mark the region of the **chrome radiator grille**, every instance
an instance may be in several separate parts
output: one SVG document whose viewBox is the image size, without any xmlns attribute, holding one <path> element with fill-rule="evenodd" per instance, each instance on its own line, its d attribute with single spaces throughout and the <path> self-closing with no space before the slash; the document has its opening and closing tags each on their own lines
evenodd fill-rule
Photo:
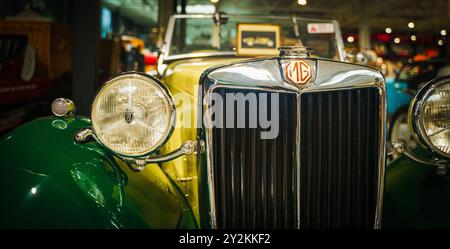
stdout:
<svg viewBox="0 0 450 249">
<path fill-rule="evenodd" d="M 212 128 L 209 133 L 210 139 L 211 166 L 215 224 L 217 228 L 348 228 L 369 228 L 374 226 L 377 199 L 380 140 L 379 92 L 377 88 L 357 89 L 332 91 L 313 93 L 279 93 L 279 135 L 272 140 L 259 139 L 261 127 L 253 128 Z M 226 98 L 226 93 L 262 93 L 262 91 L 227 88 L 216 88 L 214 92 Z M 249 107 L 234 105 L 234 109 L 245 108 L 246 119 L 249 115 Z M 226 108 L 222 114 L 225 121 Z"/>
</svg>

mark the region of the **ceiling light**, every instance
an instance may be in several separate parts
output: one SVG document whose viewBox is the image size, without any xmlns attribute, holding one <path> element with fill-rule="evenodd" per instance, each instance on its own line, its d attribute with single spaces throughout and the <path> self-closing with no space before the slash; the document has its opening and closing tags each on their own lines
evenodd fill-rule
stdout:
<svg viewBox="0 0 450 249">
<path fill-rule="evenodd" d="M 439 40 L 438 43 L 439 46 L 443 46 L 444 44 L 443 40 Z"/>
<path fill-rule="evenodd" d="M 218 3 L 220 1 L 218 0 L 210 0 L 210 2 L 214 3 Z"/>
<path fill-rule="evenodd" d="M 444 29 L 440 31 L 440 33 L 442 36 L 446 36 L 447 35 L 447 31 Z"/>
<path fill-rule="evenodd" d="M 412 40 L 410 41 L 416 41 L 417 39 L 415 35 L 411 35 L 410 39 Z"/>
<path fill-rule="evenodd" d="M 392 33 L 392 29 L 388 27 L 385 29 L 385 32 L 389 34 Z"/>
<path fill-rule="evenodd" d="M 354 37 L 352 36 L 348 36 L 347 38 L 347 42 L 351 43 L 354 42 Z"/>
<path fill-rule="evenodd" d="M 400 43 L 400 38 L 396 37 L 394 40 L 394 41 L 396 44 Z"/>
<path fill-rule="evenodd" d="M 297 4 L 298 3 L 300 5 L 306 5 L 307 3 L 307 1 L 305 0 L 298 0 Z"/>
<path fill-rule="evenodd" d="M 409 22 L 408 25 L 409 28 L 413 29 L 415 26 L 414 22 Z"/>
</svg>

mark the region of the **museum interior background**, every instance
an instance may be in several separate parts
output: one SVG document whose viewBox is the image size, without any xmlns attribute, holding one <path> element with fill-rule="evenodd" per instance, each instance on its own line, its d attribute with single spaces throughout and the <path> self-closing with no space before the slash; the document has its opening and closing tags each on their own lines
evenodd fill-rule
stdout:
<svg viewBox="0 0 450 249">
<path fill-rule="evenodd" d="M 104 80 L 121 72 L 132 70 L 155 74 L 158 52 L 170 15 L 177 13 L 213 13 L 217 11 L 235 14 L 258 15 L 293 15 L 336 19 L 340 23 L 347 53 L 357 61 L 358 51 L 365 51 L 370 65 L 382 71 L 387 78 L 407 77 L 421 69 L 413 63 L 432 60 L 448 60 L 450 43 L 448 36 L 450 29 L 450 0 L 426 0 L 422 1 L 398 0 L 371 1 L 365 0 L 210 0 L 26 0 L 0 0 L 0 135 L 33 118 L 50 114 L 50 103 L 56 97 L 69 97 L 77 103 L 77 113 L 88 115 L 90 111 L 90 104 L 97 89 Z M 196 32 L 185 33 L 193 39 L 201 35 L 201 28 Z"/>
</svg>

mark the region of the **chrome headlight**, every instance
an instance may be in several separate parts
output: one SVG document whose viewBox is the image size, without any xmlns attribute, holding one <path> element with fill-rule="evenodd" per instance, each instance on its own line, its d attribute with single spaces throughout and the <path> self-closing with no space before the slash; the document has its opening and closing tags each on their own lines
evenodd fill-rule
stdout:
<svg viewBox="0 0 450 249">
<path fill-rule="evenodd" d="M 98 141 L 114 152 L 123 156 L 132 157 L 137 157 L 144 156 L 155 150 L 164 143 L 171 133 L 175 120 L 175 107 L 168 91 L 157 79 L 143 74 L 135 73 L 125 73 L 110 80 L 105 83 L 96 96 L 92 105 L 92 112 L 91 116 L 93 129 Z"/>
<path fill-rule="evenodd" d="M 450 76 L 433 80 L 425 84 L 418 92 L 410 106 L 409 124 L 413 133 L 422 144 L 427 146 L 435 152 L 444 157 L 450 158 Z"/>
</svg>

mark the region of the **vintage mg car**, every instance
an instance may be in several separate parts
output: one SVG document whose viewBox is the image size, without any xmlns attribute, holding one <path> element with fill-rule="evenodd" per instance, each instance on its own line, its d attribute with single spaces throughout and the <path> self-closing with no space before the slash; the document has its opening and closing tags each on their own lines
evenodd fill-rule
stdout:
<svg viewBox="0 0 450 249">
<path fill-rule="evenodd" d="M 75 115 L 75 103 L 65 98 L 56 99 L 51 106 L 54 116 L 39 119 L 22 126 L 0 139 L 1 227 L 132 228 L 360 228 L 449 226 L 450 186 L 445 177 L 449 154 L 449 114 L 450 80 L 446 78 L 430 82 L 419 91 L 410 111 L 411 125 L 423 147 L 411 152 L 401 143 L 386 142 L 386 94 L 383 74 L 373 69 L 343 62 L 344 56 L 339 26 L 335 21 L 305 19 L 294 17 L 250 17 L 217 14 L 213 15 L 176 15 L 171 18 L 159 62 L 159 78 L 131 71 L 114 77 L 102 86 L 92 103 L 91 117 Z M 253 36 L 272 40 L 275 44 L 247 47 L 242 38 Z M 403 154 L 385 171 L 387 153 Z"/>
</svg>

